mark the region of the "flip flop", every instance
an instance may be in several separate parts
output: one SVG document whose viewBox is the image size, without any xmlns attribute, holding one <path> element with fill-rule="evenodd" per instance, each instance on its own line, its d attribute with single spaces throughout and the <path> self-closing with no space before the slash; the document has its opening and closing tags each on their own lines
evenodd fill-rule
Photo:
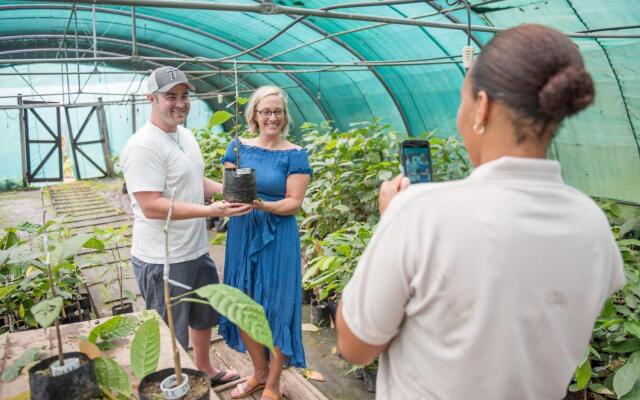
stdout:
<svg viewBox="0 0 640 400">
<path fill-rule="evenodd" d="M 231 399 L 241 399 L 247 397 L 253 393 L 263 389 L 266 385 L 263 383 L 259 383 L 252 375 L 244 382 L 240 383 L 236 386 L 236 390 L 240 393 L 236 395 L 231 394 Z"/>
<path fill-rule="evenodd" d="M 211 377 L 210 376 L 211 387 L 216 386 L 224 384 L 231 382 L 240 378 L 239 374 L 232 370 L 221 370 L 219 373 Z M 233 373 L 230 377 L 225 378 L 230 372 L 234 372 Z"/>
<path fill-rule="evenodd" d="M 281 394 L 279 394 L 269 389 L 265 389 L 262 394 L 261 396 L 261 400 L 265 399 L 268 400 L 281 400 L 282 398 Z"/>
</svg>

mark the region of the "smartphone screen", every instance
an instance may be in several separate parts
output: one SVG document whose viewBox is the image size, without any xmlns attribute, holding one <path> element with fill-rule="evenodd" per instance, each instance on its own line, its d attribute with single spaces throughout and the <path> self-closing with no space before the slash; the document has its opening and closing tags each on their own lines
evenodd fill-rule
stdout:
<svg viewBox="0 0 640 400">
<path fill-rule="evenodd" d="M 401 167 L 404 175 L 409 178 L 411 183 L 426 183 L 432 181 L 432 171 L 430 149 L 428 140 L 406 140 L 401 143 L 400 148 Z"/>
</svg>

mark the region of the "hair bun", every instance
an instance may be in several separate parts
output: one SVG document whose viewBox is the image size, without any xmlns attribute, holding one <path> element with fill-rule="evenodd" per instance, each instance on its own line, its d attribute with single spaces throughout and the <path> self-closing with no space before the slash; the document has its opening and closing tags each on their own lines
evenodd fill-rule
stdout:
<svg viewBox="0 0 640 400">
<path fill-rule="evenodd" d="M 546 83 L 539 92 L 538 97 L 541 112 L 555 119 L 559 120 L 579 112 L 593 102 L 595 92 L 592 80 L 590 75 L 582 66 L 570 65 L 556 72 Z"/>
</svg>

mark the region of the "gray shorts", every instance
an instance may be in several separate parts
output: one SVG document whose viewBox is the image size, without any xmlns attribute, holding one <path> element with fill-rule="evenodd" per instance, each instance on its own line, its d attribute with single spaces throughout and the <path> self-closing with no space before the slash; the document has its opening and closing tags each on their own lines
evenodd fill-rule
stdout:
<svg viewBox="0 0 640 400">
<path fill-rule="evenodd" d="M 131 258 L 134 274 L 147 309 L 155 309 L 163 319 L 167 322 L 167 314 L 164 302 L 163 265 L 146 263 L 132 256 Z M 192 302 L 183 302 L 173 307 L 174 322 L 177 340 L 187 350 L 189 342 L 188 327 L 200 330 L 212 328 L 218 323 L 218 314 L 211 306 Z M 196 259 L 179 263 L 171 264 L 170 279 L 181 283 L 195 289 L 210 284 L 219 283 L 219 278 L 213 260 L 206 254 Z M 174 297 L 189 291 L 178 286 L 170 285 L 170 296 Z M 203 299 L 195 294 L 189 297 Z"/>
</svg>

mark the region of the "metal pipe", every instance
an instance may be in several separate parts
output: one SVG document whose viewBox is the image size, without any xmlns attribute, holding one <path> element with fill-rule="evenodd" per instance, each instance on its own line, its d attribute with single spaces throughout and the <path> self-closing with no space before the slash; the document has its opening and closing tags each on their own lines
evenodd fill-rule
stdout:
<svg viewBox="0 0 640 400">
<path fill-rule="evenodd" d="M 59 59 L 40 58 L 36 59 L 0 59 L 0 64 L 19 64 L 42 63 L 61 63 L 90 62 L 97 61 L 101 62 L 108 61 L 150 61 L 176 63 L 185 62 L 197 64 L 202 63 L 211 63 L 214 59 L 199 57 L 152 57 L 144 56 L 140 57 L 124 56 L 116 57 L 98 57 L 97 59 L 88 57 Z M 412 60 L 368 61 L 360 61 L 349 63 L 306 62 L 268 61 L 250 61 L 238 60 L 237 64 L 252 65 L 285 66 L 307 66 L 330 67 L 355 67 L 378 66 L 410 66 L 434 64 L 442 64 L 457 63 L 460 61 L 450 60 L 445 60 L 435 63 L 430 61 Z M 37 49 L 28 49 L 12 50 L 0 52 L 0 56 L 31 52 L 49 52 L 53 49 L 42 48 Z M 80 52 L 87 52 L 90 50 L 85 50 L 81 49 Z"/>
<path fill-rule="evenodd" d="M 137 56 L 138 54 L 137 48 L 136 27 L 136 9 L 135 5 L 131 6 L 132 28 L 132 41 L 131 39 L 132 47 L 132 56 Z"/>
<path fill-rule="evenodd" d="M 354 20 L 372 22 L 382 22 L 393 24 L 430 27 L 435 28 L 459 30 L 466 30 L 495 33 L 507 29 L 502 28 L 478 25 L 471 25 L 455 23 L 447 23 L 396 18 L 362 14 L 326 11 L 316 9 L 282 6 L 270 3 L 252 5 L 190 1 L 160 0 L 79 0 L 74 3 L 93 4 L 99 4 L 154 7 L 163 8 L 190 9 L 197 9 L 219 11 L 230 11 L 271 15 L 279 14 L 317 17 L 326 18 Z M 620 35 L 608 34 L 604 35 L 587 33 L 564 32 L 568 36 L 576 38 L 640 38 L 640 34 L 634 35 Z M 54 3 L 60 3 L 66 0 L 49 0 Z"/>
</svg>

